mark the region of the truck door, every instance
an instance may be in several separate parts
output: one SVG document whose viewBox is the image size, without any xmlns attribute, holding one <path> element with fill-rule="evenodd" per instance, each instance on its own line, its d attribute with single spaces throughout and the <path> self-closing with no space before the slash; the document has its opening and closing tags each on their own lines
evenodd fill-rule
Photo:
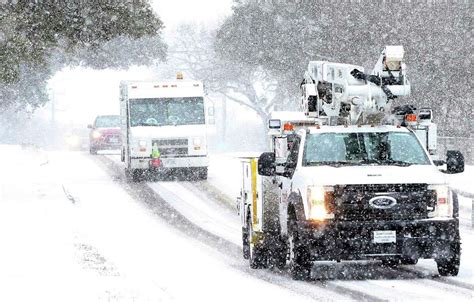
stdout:
<svg viewBox="0 0 474 302">
<path fill-rule="evenodd" d="M 288 203 L 288 199 L 292 191 L 292 178 L 297 165 L 300 142 L 300 136 L 295 136 L 289 141 L 290 149 L 287 160 L 285 164 L 283 176 L 280 177 L 281 185 L 280 183 L 281 193 L 281 197 L 279 211 L 280 209 L 280 226 L 283 234 L 286 235 L 287 233 L 287 223 Z"/>
</svg>

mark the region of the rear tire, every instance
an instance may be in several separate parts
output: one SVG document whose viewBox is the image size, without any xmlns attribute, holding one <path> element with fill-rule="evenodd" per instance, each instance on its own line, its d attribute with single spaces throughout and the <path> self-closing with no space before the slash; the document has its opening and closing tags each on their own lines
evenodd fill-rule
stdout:
<svg viewBox="0 0 474 302">
<path fill-rule="evenodd" d="M 386 259 L 382 260 L 382 266 L 390 268 L 394 268 L 398 266 L 400 262 L 398 259 Z"/>
<path fill-rule="evenodd" d="M 140 170 L 134 169 L 127 169 L 126 167 L 125 172 L 126 178 L 128 182 L 138 182 L 141 180 L 142 176 L 142 174 Z"/>
<path fill-rule="evenodd" d="M 286 243 L 279 238 L 279 236 L 273 236 L 275 237 L 271 238 L 271 243 L 266 244 L 272 248 L 268 250 L 269 265 L 272 267 L 275 267 L 280 270 L 283 270 L 286 266 L 287 259 L 288 253 L 288 249 Z"/>
<path fill-rule="evenodd" d="M 251 219 L 249 214 L 248 223 L 248 233 L 247 231 L 249 246 L 249 262 L 250 268 L 255 269 L 267 268 L 268 266 L 268 261 L 266 251 L 264 247 L 260 244 L 252 244 L 252 240 L 253 234 Z"/>
<path fill-rule="evenodd" d="M 404 265 L 416 265 L 418 261 L 418 259 L 417 258 L 403 257 L 400 261 L 401 264 Z"/>
<path fill-rule="evenodd" d="M 243 226 L 242 231 L 242 240 L 243 248 L 242 250 L 244 259 L 249 259 L 250 255 L 250 245 L 249 241 L 248 228 L 244 228 Z"/>
</svg>

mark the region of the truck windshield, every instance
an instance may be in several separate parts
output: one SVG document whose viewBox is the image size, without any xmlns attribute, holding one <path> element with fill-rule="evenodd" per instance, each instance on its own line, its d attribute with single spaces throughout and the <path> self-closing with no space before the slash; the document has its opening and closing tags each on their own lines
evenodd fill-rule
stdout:
<svg viewBox="0 0 474 302">
<path fill-rule="evenodd" d="M 375 165 L 394 165 L 407 166 L 416 164 L 419 165 L 429 165 L 430 162 L 423 148 L 413 133 L 397 132 L 379 132 L 375 133 L 329 133 L 311 134 L 307 136 L 305 146 L 303 158 L 303 165 L 330 165 L 334 166 L 351 165 L 362 165 L 366 164 Z"/>
<path fill-rule="evenodd" d="M 117 114 L 117 116 L 98 116 L 96 119 L 94 124 L 96 128 L 107 128 L 120 127 L 120 118 Z"/>
<path fill-rule="evenodd" d="M 134 99 L 130 101 L 130 124 L 132 127 L 137 126 L 153 126 L 176 125 L 205 124 L 204 107 L 203 97 L 184 97 L 182 98 L 170 98 L 148 99 Z"/>
</svg>

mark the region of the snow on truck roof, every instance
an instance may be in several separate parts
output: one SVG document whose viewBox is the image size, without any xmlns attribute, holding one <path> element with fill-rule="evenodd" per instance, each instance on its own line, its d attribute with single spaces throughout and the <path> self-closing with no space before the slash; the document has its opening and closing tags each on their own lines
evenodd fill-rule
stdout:
<svg viewBox="0 0 474 302">
<path fill-rule="evenodd" d="M 204 97 L 204 91 L 203 85 L 202 81 L 178 79 L 179 80 L 147 81 L 121 81 L 121 91 L 127 91 L 128 99 L 145 98 L 155 98 L 178 97 Z"/>
<path fill-rule="evenodd" d="M 390 125 L 378 125 L 374 126 L 370 125 L 363 125 L 359 126 L 355 125 L 345 126 L 342 125 L 338 126 L 326 126 L 313 126 L 307 127 L 310 133 L 365 133 L 370 132 L 368 133 L 385 132 L 406 132 L 404 133 L 410 132 L 406 127 L 402 127 Z"/>
<path fill-rule="evenodd" d="M 137 88 L 142 87 L 147 87 L 159 85 L 179 85 L 188 86 L 195 85 L 197 84 L 202 86 L 202 82 L 197 80 L 184 80 L 186 79 L 178 80 L 174 79 L 171 79 L 167 80 L 126 80 L 119 82 L 123 86 L 137 86 Z"/>
</svg>

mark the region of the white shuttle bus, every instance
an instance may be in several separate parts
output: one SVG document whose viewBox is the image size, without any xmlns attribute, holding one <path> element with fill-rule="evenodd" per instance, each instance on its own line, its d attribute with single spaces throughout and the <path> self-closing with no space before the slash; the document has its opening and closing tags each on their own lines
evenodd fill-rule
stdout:
<svg viewBox="0 0 474 302">
<path fill-rule="evenodd" d="M 191 172 L 200 179 L 207 179 L 208 160 L 206 128 L 207 112 L 204 97 L 203 83 L 195 80 L 183 80 L 179 73 L 176 80 L 166 81 L 123 81 L 120 85 L 120 103 L 122 139 L 121 159 L 125 164 L 126 175 L 135 181 L 148 172 L 152 176 L 158 176 L 162 174 L 176 173 L 179 169 Z"/>
</svg>

